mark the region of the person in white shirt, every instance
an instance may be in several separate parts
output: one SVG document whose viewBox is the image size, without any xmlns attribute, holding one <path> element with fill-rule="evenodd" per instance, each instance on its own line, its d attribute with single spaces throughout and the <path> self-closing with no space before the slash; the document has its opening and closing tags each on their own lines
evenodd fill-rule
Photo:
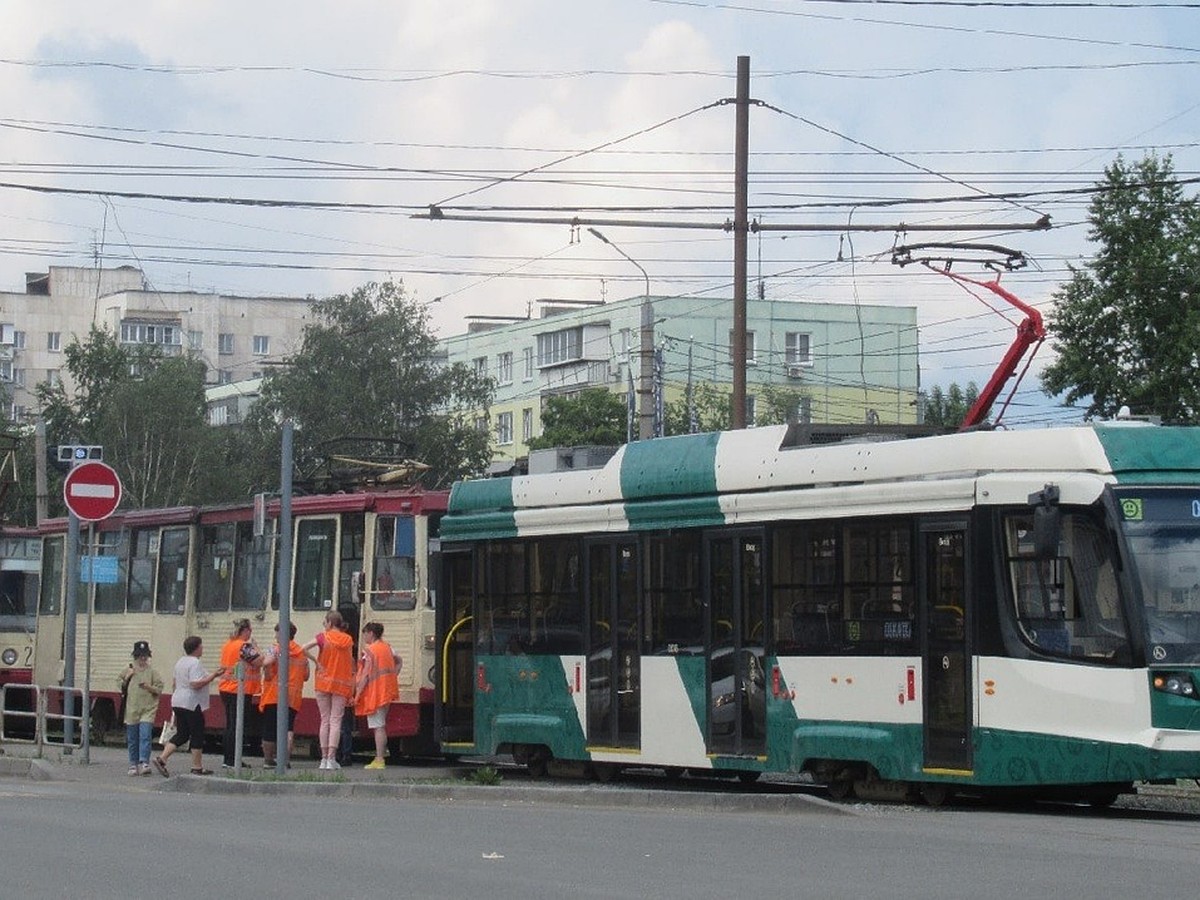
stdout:
<svg viewBox="0 0 1200 900">
<path fill-rule="evenodd" d="M 184 654 L 176 663 L 174 669 L 174 682 L 171 704 L 177 728 L 176 733 L 165 745 L 162 753 L 154 758 L 153 765 L 164 778 L 170 775 L 166 763 L 179 747 L 189 743 L 192 760 L 191 773 L 197 775 L 211 775 L 213 771 L 203 768 L 203 746 L 205 730 L 204 712 L 209 706 L 209 685 L 226 671 L 223 666 L 210 673 L 206 672 L 200 661 L 203 651 L 202 638 L 194 635 L 186 638 L 183 645 Z"/>
</svg>

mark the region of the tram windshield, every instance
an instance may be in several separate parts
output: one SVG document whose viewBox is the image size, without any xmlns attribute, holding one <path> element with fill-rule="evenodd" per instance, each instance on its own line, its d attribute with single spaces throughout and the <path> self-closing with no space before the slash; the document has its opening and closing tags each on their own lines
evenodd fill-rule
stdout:
<svg viewBox="0 0 1200 900">
<path fill-rule="evenodd" d="M 1117 492 L 1124 528 L 1141 588 L 1149 659 L 1151 663 L 1200 663 L 1200 489 L 1124 489 Z"/>
</svg>

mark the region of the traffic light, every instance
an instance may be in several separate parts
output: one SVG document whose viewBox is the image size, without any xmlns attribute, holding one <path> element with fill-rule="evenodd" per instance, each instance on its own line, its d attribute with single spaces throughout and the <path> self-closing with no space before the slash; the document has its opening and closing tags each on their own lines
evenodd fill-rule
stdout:
<svg viewBox="0 0 1200 900">
<path fill-rule="evenodd" d="M 88 461 L 103 461 L 103 447 L 99 445 L 57 445 L 57 456 L 51 459 L 56 468 L 64 472 L 75 466 Z"/>
</svg>

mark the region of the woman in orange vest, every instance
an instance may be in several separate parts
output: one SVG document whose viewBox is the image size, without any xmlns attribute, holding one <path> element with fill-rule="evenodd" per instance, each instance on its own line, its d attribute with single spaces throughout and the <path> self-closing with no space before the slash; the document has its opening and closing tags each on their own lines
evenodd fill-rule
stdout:
<svg viewBox="0 0 1200 900">
<path fill-rule="evenodd" d="M 306 654 L 315 647 L 319 648 L 316 660 L 315 692 L 320 718 L 319 738 L 322 755 L 319 769 L 334 770 L 342 768 L 336 758 L 345 708 L 354 691 L 353 637 L 347 633 L 342 616 L 336 611 L 330 611 L 325 618 L 325 631 L 317 635 L 302 647 Z"/>
<path fill-rule="evenodd" d="M 261 656 L 252 639 L 252 627 L 249 619 L 244 618 L 236 621 L 230 638 L 224 645 L 221 652 L 220 663 L 226 674 L 219 683 L 219 693 L 224 706 L 225 724 L 223 738 L 223 768 L 232 769 L 235 763 L 236 735 L 236 721 L 238 705 L 238 687 L 237 666 L 241 664 L 244 675 L 243 712 L 244 736 L 251 726 L 249 715 L 254 708 L 253 704 L 246 704 L 245 699 L 257 696 L 261 690 Z"/>
<path fill-rule="evenodd" d="M 360 658 L 354 698 L 356 714 L 367 718 L 367 724 L 374 731 L 375 759 L 364 767 L 368 769 L 385 769 L 386 733 L 386 722 L 389 705 L 399 697 L 398 676 L 402 661 L 382 639 L 383 626 L 375 622 L 370 622 L 363 626 L 363 648 Z"/>
<path fill-rule="evenodd" d="M 263 674 L 262 691 L 259 707 L 262 717 L 262 740 L 264 763 L 267 768 L 276 766 L 278 706 L 279 699 L 278 662 L 282 653 L 278 624 L 275 628 L 276 642 L 263 656 L 262 670 Z M 301 706 L 303 686 L 309 674 L 308 660 L 299 644 L 295 641 L 296 625 L 290 622 L 290 640 L 288 645 L 289 671 L 287 690 L 287 750 L 289 760 L 293 749 L 295 717 Z"/>
</svg>

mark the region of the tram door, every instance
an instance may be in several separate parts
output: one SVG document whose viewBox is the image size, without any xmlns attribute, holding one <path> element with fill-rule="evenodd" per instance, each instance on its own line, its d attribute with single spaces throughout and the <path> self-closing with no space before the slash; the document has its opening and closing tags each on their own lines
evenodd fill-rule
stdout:
<svg viewBox="0 0 1200 900">
<path fill-rule="evenodd" d="M 640 747 L 640 707 L 641 703 L 639 589 L 639 546 L 635 538 L 590 542 L 586 546 L 587 571 L 585 581 L 589 588 L 587 684 L 587 742 L 594 746 L 634 748 Z"/>
<path fill-rule="evenodd" d="M 926 769 L 945 769 L 959 772 L 970 771 L 973 764 L 972 725 L 970 624 L 971 612 L 969 582 L 967 575 L 967 538 L 964 526 L 932 527 L 921 530 L 920 592 L 924 608 L 923 676 L 924 690 L 924 765 Z"/>
<path fill-rule="evenodd" d="M 450 744 L 474 744 L 475 639 L 473 613 L 475 558 L 471 550 L 442 550 L 442 574 L 436 609 L 436 630 L 439 640 L 435 669 L 439 674 L 435 704 L 435 728 L 439 741 Z"/>
<path fill-rule="evenodd" d="M 765 636 L 764 535 L 756 531 L 707 536 L 705 552 L 708 618 L 706 624 L 707 646 L 707 735 L 709 753 L 725 755 L 759 756 L 765 753 L 765 680 L 763 666 Z"/>
</svg>

